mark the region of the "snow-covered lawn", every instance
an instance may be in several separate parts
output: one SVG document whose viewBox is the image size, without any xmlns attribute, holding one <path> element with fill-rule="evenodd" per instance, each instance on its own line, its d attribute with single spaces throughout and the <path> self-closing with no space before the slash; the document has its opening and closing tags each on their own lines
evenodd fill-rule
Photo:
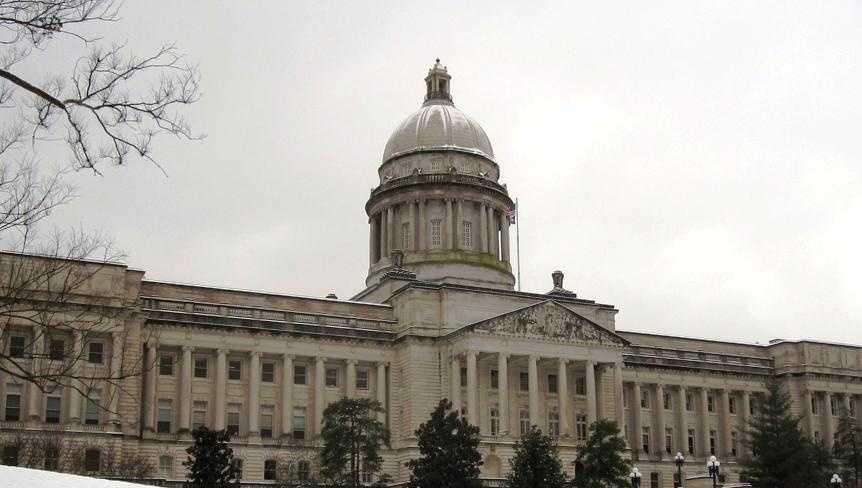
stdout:
<svg viewBox="0 0 862 488">
<path fill-rule="evenodd" d="M 109 488 L 140 488 L 147 485 L 107 480 L 61 473 L 0 465 L 0 488 Z"/>
</svg>

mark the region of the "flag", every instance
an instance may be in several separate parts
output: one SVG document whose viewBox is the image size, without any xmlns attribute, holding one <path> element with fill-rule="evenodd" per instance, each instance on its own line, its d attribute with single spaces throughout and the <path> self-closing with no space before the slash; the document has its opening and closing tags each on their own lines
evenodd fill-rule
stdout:
<svg viewBox="0 0 862 488">
<path fill-rule="evenodd" d="M 506 217 L 509 223 L 512 224 L 516 224 L 517 222 L 517 204 L 513 204 L 513 206 L 512 207 L 507 209 L 506 212 Z"/>
</svg>

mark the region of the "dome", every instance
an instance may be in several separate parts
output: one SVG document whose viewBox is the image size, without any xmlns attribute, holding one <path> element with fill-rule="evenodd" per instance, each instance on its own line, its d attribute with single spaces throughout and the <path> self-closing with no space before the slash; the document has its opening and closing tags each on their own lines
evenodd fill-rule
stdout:
<svg viewBox="0 0 862 488">
<path fill-rule="evenodd" d="M 453 105 L 449 91 L 449 76 L 438 60 L 436 64 L 432 67 L 426 80 L 427 91 L 424 105 L 404 120 L 391 135 L 385 147 L 382 162 L 404 155 L 417 152 L 447 150 L 475 154 L 493 161 L 493 150 L 487 135 L 480 125 Z"/>
</svg>

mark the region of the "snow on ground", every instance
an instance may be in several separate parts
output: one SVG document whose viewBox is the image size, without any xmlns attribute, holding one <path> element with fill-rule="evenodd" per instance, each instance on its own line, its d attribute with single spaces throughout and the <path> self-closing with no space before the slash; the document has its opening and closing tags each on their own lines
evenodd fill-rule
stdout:
<svg viewBox="0 0 862 488">
<path fill-rule="evenodd" d="M 62 473 L 0 465 L 0 488 L 102 488 L 140 488 L 146 485 L 93 478 Z"/>
</svg>

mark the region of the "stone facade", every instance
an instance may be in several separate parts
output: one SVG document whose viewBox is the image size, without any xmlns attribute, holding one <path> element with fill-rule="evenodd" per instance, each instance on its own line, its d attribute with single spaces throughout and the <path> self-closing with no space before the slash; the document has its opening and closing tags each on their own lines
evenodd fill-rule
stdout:
<svg viewBox="0 0 862 488">
<path fill-rule="evenodd" d="M 120 265 L 86 264 L 99 268 L 79 291 L 80 299 L 107 304 L 116 312 L 113 332 L 81 341 L 72 333 L 68 338 L 76 350 L 87 350 L 91 341 L 104 343 L 104 361 L 85 368 L 118 368 L 126 361 L 144 364 L 144 374 L 127 377 L 103 403 L 106 410 L 95 419 L 86 416 L 87 401 L 75 392 L 45 393 L 0 373 L 0 436 L 54 430 L 97 447 L 151 460 L 161 478 L 181 479 L 191 429 L 200 424 L 235 430 L 234 446 L 246 482 L 262 482 L 275 476 L 302 477 L 315 474 L 320 421 L 325 404 L 346 396 L 378 399 L 387 411 L 381 418 L 392 431 L 392 448 L 385 451 L 385 471 L 400 483 L 409 478 L 404 463 L 417 454 L 415 432 L 441 398 L 447 398 L 482 431 L 483 477 L 503 478 L 519 434 L 532 423 L 559 437 L 560 453 L 568 472 L 590 423 L 601 417 L 623 424 L 631 456 L 644 475 L 644 487 L 673 487 L 673 456 L 679 450 L 687 456 L 686 475 L 703 473 L 706 458 L 714 453 L 722 462 L 728 481 L 738 481 L 745 422 L 757 408 L 767 377 L 779 377 L 792 394 L 795 413 L 803 417 L 807 432 L 831 445 L 840 408 L 862 416 L 862 347 L 806 341 L 776 341 L 768 345 L 739 344 L 616 330 L 614 306 L 579 297 L 563 287 L 562 274 L 554 274 L 554 288 L 548 293 L 515 292 L 509 260 L 508 227 L 511 202 L 490 149 L 481 138 L 458 135 L 472 125 L 450 126 L 442 118 L 425 146 L 410 148 L 408 139 L 399 139 L 398 153 L 381 163 L 381 181 L 366 205 L 370 225 L 368 286 L 350 300 L 306 297 L 146 281 L 143 272 Z M 450 79 L 438 62 L 429 73 L 426 103 L 451 103 Z M 58 423 L 46 423 L 47 396 L 60 394 Z M 1 346 L 9 350 L 12 335 L 28 335 L 27 323 L 6 327 Z M 3 264 L 31 257 L 2 253 Z M 444 170 L 434 160 L 456 162 Z"/>
</svg>

